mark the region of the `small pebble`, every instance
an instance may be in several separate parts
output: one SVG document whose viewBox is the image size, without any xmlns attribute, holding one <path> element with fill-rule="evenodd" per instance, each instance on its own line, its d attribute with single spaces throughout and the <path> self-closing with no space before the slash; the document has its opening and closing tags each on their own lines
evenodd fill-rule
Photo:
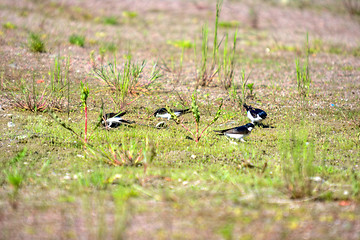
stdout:
<svg viewBox="0 0 360 240">
<path fill-rule="evenodd" d="M 7 124 L 9 128 L 11 127 L 15 127 L 15 124 L 12 122 L 8 122 L 8 124 Z"/>
</svg>

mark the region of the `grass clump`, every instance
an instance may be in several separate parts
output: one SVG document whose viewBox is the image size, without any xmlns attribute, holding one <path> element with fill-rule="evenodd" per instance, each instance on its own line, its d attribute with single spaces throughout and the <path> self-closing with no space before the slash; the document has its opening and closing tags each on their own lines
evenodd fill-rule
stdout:
<svg viewBox="0 0 360 240">
<path fill-rule="evenodd" d="M 70 81 L 69 76 L 70 62 L 70 58 L 65 58 L 55 57 L 53 65 L 49 70 L 50 82 L 50 89 L 52 98 L 51 107 L 53 110 L 60 111 L 64 110 L 64 100 L 67 96 L 67 110 L 69 114 L 70 110 L 69 108 L 70 96 Z M 67 95 L 66 97 L 66 93 L 67 91 Z"/>
<path fill-rule="evenodd" d="M 106 84 L 107 89 L 109 89 L 114 93 L 113 101 L 121 108 L 128 104 L 128 96 L 139 96 L 146 93 L 150 90 L 150 86 L 159 78 L 161 77 L 160 71 L 157 66 L 157 64 L 153 64 L 152 70 L 149 76 L 143 81 L 141 81 L 144 76 L 143 72 L 146 65 L 146 60 L 141 63 L 133 63 L 130 56 L 128 56 L 127 59 L 122 68 L 122 71 L 119 70 L 117 64 L 116 57 L 114 57 L 114 61 L 105 66 L 101 66 L 100 68 L 94 68 L 93 71 L 96 77 L 100 80 Z"/>
<path fill-rule="evenodd" d="M 229 89 L 234 79 L 236 58 L 235 57 L 236 46 L 237 38 L 237 30 L 234 35 L 233 44 L 233 45 L 232 49 L 228 47 L 228 34 L 226 34 L 225 39 L 225 41 L 223 53 L 223 60 L 220 69 L 221 70 L 219 75 L 223 86 L 225 89 Z"/>
<path fill-rule="evenodd" d="M 144 166 L 145 171 L 148 164 L 151 163 L 156 154 L 155 148 L 153 146 L 150 142 L 148 137 L 146 137 L 145 142 L 141 144 L 134 139 L 130 139 L 130 140 L 123 138 L 121 144 L 112 144 L 110 143 L 103 145 L 98 146 L 96 149 L 93 147 L 88 149 L 91 156 L 99 160 L 101 160 L 111 165 L 118 166 Z"/>
<path fill-rule="evenodd" d="M 300 60 L 297 58 L 295 62 L 296 66 L 296 73 L 297 85 L 298 91 L 301 96 L 305 97 L 309 96 L 311 81 L 309 66 L 309 46 L 308 35 L 307 33 L 306 40 L 306 49 L 305 47 L 306 53 L 306 58 L 305 62 L 303 66 L 300 66 Z"/>
<path fill-rule="evenodd" d="M 217 121 L 221 114 L 221 110 L 223 103 L 222 99 L 221 102 L 215 115 L 212 121 L 206 125 L 206 126 L 201 132 L 200 127 L 200 117 L 201 117 L 199 109 L 197 102 L 197 94 L 193 92 L 192 97 L 191 110 L 192 112 L 195 124 L 195 132 L 191 131 L 188 127 L 181 123 L 177 116 L 170 110 L 172 109 L 167 108 L 168 112 L 170 113 L 172 118 L 174 119 L 177 124 L 179 124 L 187 131 L 192 135 L 193 139 L 195 142 L 199 142 L 204 132 L 212 125 Z"/>
<path fill-rule="evenodd" d="M 109 17 L 104 17 L 103 19 L 103 23 L 106 25 L 118 25 L 118 19 L 116 17 L 112 16 L 107 16 Z"/>
<path fill-rule="evenodd" d="M 123 17 L 130 19 L 136 18 L 138 15 L 138 13 L 134 11 L 123 11 L 122 13 Z"/>
<path fill-rule="evenodd" d="M 223 21 L 219 22 L 219 27 L 224 28 L 238 28 L 240 26 L 240 22 L 238 21 Z"/>
<path fill-rule="evenodd" d="M 18 27 L 16 25 L 10 22 L 7 22 L 3 24 L 2 27 L 7 30 L 10 30 L 15 29 Z"/>
<path fill-rule="evenodd" d="M 85 36 L 74 34 L 70 36 L 69 39 L 70 44 L 76 45 L 82 47 L 84 47 L 85 43 Z"/>
<path fill-rule="evenodd" d="M 308 133 L 303 130 L 296 132 L 292 131 L 290 132 L 284 137 L 279 139 L 278 144 L 278 148 L 280 153 L 282 164 L 282 170 L 283 176 L 285 183 L 286 188 L 290 195 L 292 199 L 296 199 L 301 198 L 308 197 L 312 196 L 314 188 L 311 178 L 314 176 L 315 170 L 314 166 L 315 154 L 315 147 L 313 142 L 308 138 Z"/>
<path fill-rule="evenodd" d="M 246 76 L 245 72 L 243 69 L 241 72 L 239 85 L 240 85 L 240 94 L 238 94 L 238 90 L 239 86 L 236 84 L 234 80 L 232 82 L 231 87 L 229 90 L 229 95 L 231 100 L 235 103 L 237 103 L 240 108 L 242 108 L 243 104 L 244 103 L 245 103 L 248 96 L 247 97 L 247 93 L 248 89 L 250 92 L 250 96 L 253 97 L 253 89 L 254 83 L 247 84 L 249 78 L 251 73 Z"/>
<path fill-rule="evenodd" d="M 50 103 L 48 94 L 45 87 L 42 91 L 38 91 L 40 87 L 36 84 L 40 84 L 44 81 L 42 80 L 35 81 L 35 75 L 33 75 L 31 83 L 31 87 L 29 87 L 27 82 L 25 79 L 21 78 L 20 87 L 20 93 L 14 94 L 16 93 L 13 93 L 6 97 L 14 101 L 15 107 L 19 108 L 20 109 L 29 111 L 34 112 L 41 112 L 46 111 Z"/>
<path fill-rule="evenodd" d="M 28 45 L 29 49 L 33 52 L 37 52 L 41 53 L 46 52 L 45 44 L 43 40 L 42 40 L 40 35 L 36 33 L 30 33 L 29 36 L 28 41 Z"/>
</svg>

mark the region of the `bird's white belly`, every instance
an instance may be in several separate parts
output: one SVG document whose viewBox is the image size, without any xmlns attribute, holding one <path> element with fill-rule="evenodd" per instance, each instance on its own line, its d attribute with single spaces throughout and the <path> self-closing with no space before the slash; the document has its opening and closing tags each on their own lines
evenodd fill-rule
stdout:
<svg viewBox="0 0 360 240">
<path fill-rule="evenodd" d="M 224 134 L 227 136 L 231 138 L 233 138 L 239 140 L 247 136 L 248 135 L 242 134 Z"/>
<path fill-rule="evenodd" d="M 247 115 L 249 119 L 253 122 L 261 122 L 263 119 L 258 115 L 256 115 L 255 119 L 251 114 L 250 112 L 247 112 Z"/>
<path fill-rule="evenodd" d="M 112 117 L 114 118 L 110 118 L 106 120 L 106 124 L 107 126 L 111 126 L 113 122 L 114 123 L 121 123 L 122 118 L 116 117 Z"/>
<path fill-rule="evenodd" d="M 171 119 L 171 114 L 167 113 L 163 114 L 158 114 L 155 116 L 162 118 L 167 118 L 168 120 Z"/>
</svg>

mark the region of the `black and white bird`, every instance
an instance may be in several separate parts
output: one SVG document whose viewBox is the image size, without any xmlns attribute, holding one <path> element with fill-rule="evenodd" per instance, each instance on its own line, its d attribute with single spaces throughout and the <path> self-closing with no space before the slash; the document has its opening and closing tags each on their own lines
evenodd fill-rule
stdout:
<svg viewBox="0 0 360 240">
<path fill-rule="evenodd" d="M 172 119 L 171 118 L 171 115 L 167 110 L 166 108 L 160 108 L 156 110 L 153 115 L 156 117 L 165 118 L 168 120 Z M 181 110 L 175 109 L 171 109 L 172 113 L 173 111 L 175 115 L 179 117 L 179 116 L 190 112 L 190 109 L 185 109 Z"/>
<path fill-rule="evenodd" d="M 131 121 L 130 121 L 122 119 L 122 117 L 127 113 L 125 112 L 120 112 L 118 113 L 107 113 L 103 115 L 103 118 L 102 125 L 108 128 L 114 128 L 118 127 L 123 124 L 131 124 L 135 122 Z"/>
<path fill-rule="evenodd" d="M 251 121 L 251 122 L 255 124 L 259 124 L 267 117 L 267 113 L 263 110 L 257 108 L 253 108 L 253 107 L 244 103 L 243 105 L 247 112 L 247 116 Z"/>
<path fill-rule="evenodd" d="M 215 130 L 213 131 L 219 133 L 219 135 L 224 135 L 230 138 L 233 138 L 240 141 L 245 142 L 244 138 L 250 135 L 250 134 L 254 127 L 254 124 L 252 123 L 248 123 L 248 124 L 241 126 L 233 128 L 221 130 Z"/>
</svg>

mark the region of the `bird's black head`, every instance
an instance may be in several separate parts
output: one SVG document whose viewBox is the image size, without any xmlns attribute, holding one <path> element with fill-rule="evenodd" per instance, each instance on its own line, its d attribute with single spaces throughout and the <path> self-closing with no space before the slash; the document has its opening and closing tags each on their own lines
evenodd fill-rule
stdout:
<svg viewBox="0 0 360 240">
<path fill-rule="evenodd" d="M 247 111 L 251 110 L 253 108 L 251 106 L 246 104 L 245 102 L 243 105 L 243 106 L 246 110 Z"/>
</svg>

